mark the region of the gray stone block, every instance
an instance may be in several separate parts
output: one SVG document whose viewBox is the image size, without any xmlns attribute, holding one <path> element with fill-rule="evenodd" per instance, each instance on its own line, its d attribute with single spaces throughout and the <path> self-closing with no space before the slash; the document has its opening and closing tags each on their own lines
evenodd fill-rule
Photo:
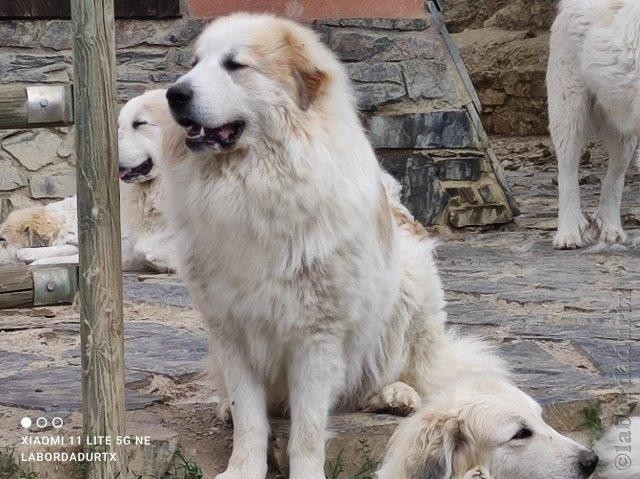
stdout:
<svg viewBox="0 0 640 479">
<path fill-rule="evenodd" d="M 14 166 L 7 160 L 0 159 L 0 191 L 11 191 L 27 185 L 28 181 L 27 176 Z"/>
<path fill-rule="evenodd" d="M 154 282 L 138 281 L 135 276 L 125 275 L 123 287 L 125 300 L 135 302 L 142 302 L 154 304 L 165 304 L 184 308 L 192 307 L 192 304 L 189 293 L 185 285 L 177 281 L 163 282 Z"/>
<path fill-rule="evenodd" d="M 449 216 L 449 220 L 452 225 L 459 228 L 471 226 L 476 226 L 502 224 L 509 223 L 513 218 L 512 212 L 504 205 L 493 205 L 475 206 L 471 205 L 460 209 L 451 210 Z"/>
<path fill-rule="evenodd" d="M 117 48 L 127 48 L 140 45 L 163 46 L 185 46 L 190 44 L 201 31 L 203 27 L 207 24 L 207 20 L 201 19 L 184 19 L 182 20 L 170 20 L 147 22 L 143 22 L 132 20 L 121 20 L 116 23 L 116 44 Z"/>
<path fill-rule="evenodd" d="M 69 80 L 68 70 L 70 69 L 70 56 L 59 54 L 54 55 L 41 53 L 37 54 L 15 53 L 0 53 L 0 82 L 4 83 L 21 82 L 57 82 Z"/>
<path fill-rule="evenodd" d="M 56 50 L 69 50 L 72 48 L 71 39 L 71 22 L 67 20 L 52 20 L 44 24 L 42 28 L 42 34 L 40 38 L 40 42 L 44 47 Z"/>
<path fill-rule="evenodd" d="M 453 158 L 437 162 L 438 175 L 439 179 L 445 181 L 477 181 L 482 175 L 483 161 L 484 159 L 480 157 L 466 157 L 462 158 Z"/>
<path fill-rule="evenodd" d="M 388 103 L 402 99 L 406 96 L 406 90 L 404 85 L 392 83 L 356 83 L 354 86 L 356 92 L 358 107 L 362 110 L 374 110 Z"/>
<path fill-rule="evenodd" d="M 406 79 L 408 95 L 413 100 L 447 98 L 454 102 L 458 95 L 458 91 L 451 72 L 446 62 L 443 58 L 432 60 L 425 60 L 421 58 L 402 62 L 402 68 Z"/>
<path fill-rule="evenodd" d="M 33 198 L 62 198 L 76 194 L 76 172 L 74 168 L 67 164 L 63 164 L 54 169 L 42 171 L 32 176 L 30 181 L 31 193 Z"/>
<path fill-rule="evenodd" d="M 33 48 L 37 45 L 34 40 L 37 34 L 38 28 L 38 22 L 27 22 L 19 20 L 0 21 L 0 45 L 4 47 L 13 48 Z"/>
<path fill-rule="evenodd" d="M 417 220 L 427 225 L 433 224 L 446 208 L 447 197 L 438 180 L 436 166 L 432 159 L 424 155 L 417 154 L 411 156 L 387 154 L 380 152 L 381 164 L 391 174 L 403 184 L 402 200 Z"/>
<path fill-rule="evenodd" d="M 470 120 L 465 111 L 458 110 L 423 113 L 380 116 L 374 116 L 371 120 L 369 126 L 369 135 L 374 148 L 438 149 L 459 148 L 476 148 L 476 140 Z"/>
<path fill-rule="evenodd" d="M 330 48 L 344 61 L 400 61 L 415 58 L 436 58 L 440 55 L 441 45 L 428 35 L 411 32 L 377 31 L 361 30 L 350 28 L 342 28 L 331 31 L 328 40 Z"/>
<path fill-rule="evenodd" d="M 120 51 L 116 53 L 117 66 L 117 72 L 124 71 L 125 68 L 139 70 L 147 70 L 151 71 L 164 70 L 168 67 L 167 58 L 167 50 L 165 49 L 159 50 L 141 49 L 139 50 L 130 50 Z"/>
<path fill-rule="evenodd" d="M 41 369 L 25 374 L 18 374 L 0 379 L 0 404 L 8 406 L 39 410 L 47 412 L 69 412 L 81 410 L 82 405 L 81 382 L 81 371 L 79 367 L 72 366 Z M 127 387 L 125 391 L 126 406 L 128 410 L 141 409 L 161 400 L 159 396 L 140 393 Z M 149 375 L 141 372 L 127 372 L 125 380 L 126 385 L 138 383 L 146 381 Z"/>
<path fill-rule="evenodd" d="M 141 322 L 127 323 L 125 330 L 125 366 L 127 370 L 135 370 L 166 375 L 177 380 L 181 380 L 202 373 L 205 368 L 205 360 L 207 356 L 208 342 L 205 332 L 196 333 L 167 326 L 159 323 Z"/>
<path fill-rule="evenodd" d="M 408 31 L 419 31 L 427 29 L 430 25 L 430 21 L 425 18 L 415 19 L 385 19 L 363 18 L 357 19 L 318 20 L 315 26 L 346 27 L 351 27 L 369 29 L 393 30 Z"/>
<path fill-rule="evenodd" d="M 57 151 L 62 143 L 62 139 L 57 135 L 51 131 L 45 130 L 31 130 L 5 139 L 2 143 L 2 147 L 12 155 L 22 166 L 31 171 L 36 171 L 47 165 L 51 164 L 58 161 Z"/>
<path fill-rule="evenodd" d="M 622 329 L 619 333 L 619 339 L 615 340 L 591 339 L 587 338 L 575 339 L 571 342 L 577 347 L 590 358 L 590 359 L 606 377 L 619 379 L 621 384 L 632 379 L 636 379 L 640 378 L 640 341 L 631 338 L 631 331 L 627 334 Z"/>
</svg>

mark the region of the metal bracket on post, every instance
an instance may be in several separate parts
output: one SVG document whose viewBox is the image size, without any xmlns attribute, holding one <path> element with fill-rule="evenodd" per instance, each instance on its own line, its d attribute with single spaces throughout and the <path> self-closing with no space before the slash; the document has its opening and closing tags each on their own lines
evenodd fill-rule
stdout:
<svg viewBox="0 0 640 479">
<path fill-rule="evenodd" d="M 78 273 L 77 266 L 73 265 L 68 266 L 52 267 L 33 270 L 33 283 L 34 287 L 33 302 L 33 306 L 39 306 L 65 304 L 72 304 L 78 289 Z"/>
<path fill-rule="evenodd" d="M 73 123 L 73 112 L 72 89 L 70 85 L 50 85 L 46 86 L 26 86 L 27 98 L 27 122 L 30 124 L 62 123 L 69 124 Z"/>
</svg>

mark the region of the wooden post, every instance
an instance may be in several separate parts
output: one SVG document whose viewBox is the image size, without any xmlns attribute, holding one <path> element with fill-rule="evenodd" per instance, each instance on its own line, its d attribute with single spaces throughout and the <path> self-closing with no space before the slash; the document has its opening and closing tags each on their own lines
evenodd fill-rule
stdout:
<svg viewBox="0 0 640 479">
<path fill-rule="evenodd" d="M 106 436 L 111 438 L 113 444 L 102 447 L 91 447 L 92 451 L 115 453 L 118 461 L 89 462 L 88 477 L 92 479 L 127 478 L 125 447 L 116 444 L 116 437 L 125 435 L 124 364 L 122 297 L 122 275 L 119 212 L 119 197 L 117 163 L 117 124 L 116 120 L 114 0 L 71 0 L 73 39 L 75 140 L 77 159 L 77 186 L 80 262 L 80 304 L 83 395 L 83 423 L 85 436 Z"/>
</svg>

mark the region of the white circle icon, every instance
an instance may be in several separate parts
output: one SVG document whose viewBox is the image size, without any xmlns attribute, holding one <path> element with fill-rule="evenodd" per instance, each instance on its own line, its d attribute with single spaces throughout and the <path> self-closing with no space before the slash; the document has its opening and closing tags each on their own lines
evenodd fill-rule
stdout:
<svg viewBox="0 0 640 479">
<path fill-rule="evenodd" d="M 32 420 L 28 417 L 23 417 L 20 422 L 21 426 L 26 429 L 30 428 L 32 424 Z"/>
<path fill-rule="evenodd" d="M 39 417 L 36 421 L 36 425 L 40 428 L 45 428 L 48 424 L 48 423 L 47 419 L 43 417 Z"/>
<path fill-rule="evenodd" d="M 58 417 L 54 417 L 52 420 L 52 426 L 56 429 L 58 429 L 62 427 L 63 426 L 63 422 L 62 418 Z"/>
</svg>

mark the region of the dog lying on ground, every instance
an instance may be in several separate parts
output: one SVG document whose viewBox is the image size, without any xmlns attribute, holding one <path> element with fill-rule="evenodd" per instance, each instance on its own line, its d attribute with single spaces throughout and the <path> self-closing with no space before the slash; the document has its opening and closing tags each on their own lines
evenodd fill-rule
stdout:
<svg viewBox="0 0 640 479">
<path fill-rule="evenodd" d="M 223 375 L 234 424 L 234 446 L 227 470 L 216 479 L 264 479 L 267 472 L 268 410 L 289 410 L 291 420 L 289 451 L 291 479 L 324 479 L 326 424 L 331 408 L 410 411 L 460 376 L 489 374 L 507 379 L 503 363 L 486 345 L 445 332 L 444 296 L 432 255 L 432 244 L 392 193 L 398 189 L 380 167 L 359 122 L 350 84 L 341 64 L 310 30 L 288 21 L 265 15 L 237 14 L 214 21 L 196 41 L 194 67 L 166 92 L 174 118 L 183 128 L 168 134 L 167 159 L 163 163 L 169 223 L 177 240 L 179 268 L 197 306 L 209 325 L 217 370 Z M 575 458 L 566 458 L 566 471 L 573 467 Z"/>
<path fill-rule="evenodd" d="M 593 452 L 557 432 L 544 422 L 540 407 L 535 401 L 504 378 L 489 374 L 472 376 L 464 374 L 452 379 L 450 385 L 430 399 L 424 408 L 401 424 L 392 437 L 387 454 L 377 475 L 378 479 L 583 479 L 589 478 L 597 466 L 598 458 Z M 613 479 L 617 476 L 604 476 Z"/>
<path fill-rule="evenodd" d="M 160 204 L 162 192 L 157 163 L 161 157 L 162 133 L 167 126 L 173 124 L 168 108 L 164 90 L 154 90 L 128 101 L 120 111 L 118 122 L 120 190 L 123 267 L 125 271 L 151 270 L 160 272 L 175 271 L 173 244 L 167 231 Z M 10 214 L 0 229 L 0 235 L 7 243 L 5 253 L 19 262 L 37 264 L 78 263 L 76 197 L 71 197 L 62 201 L 15 211 Z"/>
<path fill-rule="evenodd" d="M 608 243 L 623 243 L 628 239 L 621 224 L 620 207 L 626 172 L 633 158 L 638 156 L 638 139 L 640 135 L 640 3 L 636 0 L 562 0 L 559 5 L 559 12 L 552 29 L 547 82 L 549 101 L 550 131 L 557 154 L 559 201 L 558 228 L 553 245 L 559 249 L 581 248 L 592 240 L 592 230 L 596 230 L 600 241 Z M 584 147 L 591 136 L 602 139 L 610 155 L 607 174 L 603 182 L 599 205 L 594 215 L 592 229 L 582 212 L 579 183 L 579 164 Z"/>
<path fill-rule="evenodd" d="M 78 263 L 78 255 L 77 206 L 75 197 L 70 197 L 63 200 L 45 205 L 40 205 L 13 211 L 0 227 L 0 235 L 6 263 L 22 263 L 45 264 Z"/>
</svg>

